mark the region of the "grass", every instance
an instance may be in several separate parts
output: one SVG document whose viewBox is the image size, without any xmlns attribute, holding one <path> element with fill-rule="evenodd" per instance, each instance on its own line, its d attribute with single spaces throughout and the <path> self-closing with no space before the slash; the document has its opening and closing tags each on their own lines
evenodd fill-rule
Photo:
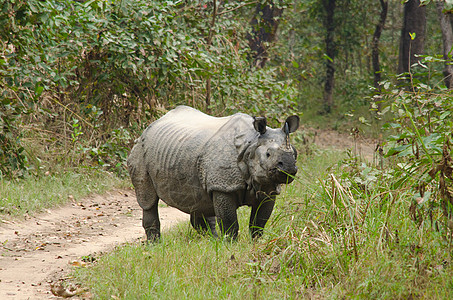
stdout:
<svg viewBox="0 0 453 300">
<path fill-rule="evenodd" d="M 89 172 L 81 170 L 71 170 L 73 171 L 58 172 L 49 175 L 37 177 L 31 175 L 25 179 L 13 181 L 0 181 L 0 216 L 4 217 L 9 216 L 15 217 L 42 211 L 47 208 L 54 207 L 68 202 L 69 198 L 79 199 L 91 193 L 103 193 L 116 187 L 124 186 L 128 183 L 110 173 L 102 171 Z"/>
<path fill-rule="evenodd" d="M 96 299 L 292 299 L 319 298 L 338 299 L 342 298 L 403 299 L 453 299 L 453 284 L 451 260 L 451 244 L 445 236 L 433 229 L 427 220 L 417 224 L 410 219 L 408 210 L 412 197 L 408 189 L 395 190 L 388 174 L 358 166 L 354 161 L 337 152 L 317 151 L 301 163 L 297 181 L 287 187 L 277 201 L 276 208 L 261 239 L 255 242 L 250 239 L 247 228 L 248 208 L 239 209 L 241 231 L 237 242 L 231 243 L 199 235 L 191 229 L 189 224 L 182 224 L 169 232 L 164 232 L 162 242 L 151 246 L 135 244 L 125 245 L 102 257 L 92 267 L 74 270 L 77 281 L 90 289 Z M 358 187 L 353 185 L 354 176 L 368 182 L 366 192 L 359 193 Z"/>
</svg>

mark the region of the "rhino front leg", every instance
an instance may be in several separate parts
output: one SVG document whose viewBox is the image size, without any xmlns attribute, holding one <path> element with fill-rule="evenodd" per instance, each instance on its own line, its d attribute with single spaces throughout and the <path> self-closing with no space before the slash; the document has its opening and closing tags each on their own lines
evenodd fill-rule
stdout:
<svg viewBox="0 0 453 300">
<path fill-rule="evenodd" d="M 207 233 L 205 232 L 211 233 L 213 237 L 218 237 L 215 227 L 216 225 L 216 218 L 214 217 L 205 217 L 196 213 L 191 213 L 190 216 L 190 222 L 193 227 L 200 233 Z"/>
<path fill-rule="evenodd" d="M 275 196 L 267 197 L 257 205 L 252 206 L 249 227 L 252 238 L 258 238 L 262 236 L 264 227 L 272 213 L 274 207 L 275 201 Z"/>
<path fill-rule="evenodd" d="M 213 192 L 213 201 L 215 213 L 222 235 L 226 235 L 233 239 L 237 239 L 238 234 L 239 226 L 237 218 L 237 205 L 236 196 L 231 194 L 219 192 Z"/>
</svg>

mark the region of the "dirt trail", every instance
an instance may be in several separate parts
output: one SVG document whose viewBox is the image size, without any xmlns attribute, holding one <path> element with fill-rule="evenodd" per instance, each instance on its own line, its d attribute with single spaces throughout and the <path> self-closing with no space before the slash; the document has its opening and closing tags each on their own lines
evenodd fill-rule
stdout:
<svg viewBox="0 0 453 300">
<path fill-rule="evenodd" d="M 8 221 L 2 220 L 0 224 L 0 299 L 58 299 L 50 292 L 50 282 L 55 282 L 64 277 L 72 263 L 78 265 L 83 264 L 82 257 L 111 250 L 114 246 L 144 238 L 144 232 L 140 223 L 141 211 L 137 204 L 134 191 L 128 190 L 116 190 L 103 195 L 95 195 L 59 208 L 53 209 L 24 221 Z M 188 215 L 162 204 L 159 210 L 162 228 L 166 230 L 178 222 L 188 220 Z"/>
<path fill-rule="evenodd" d="M 111 250 L 117 245 L 128 242 L 133 242 L 144 238 L 144 232 L 141 226 L 141 211 L 136 201 L 135 194 L 132 190 L 116 190 L 103 195 L 95 195 L 81 200 L 77 202 L 73 201 L 62 207 L 53 209 L 24 221 L 12 221 L 0 220 L 0 299 L 57 299 L 50 291 L 50 283 L 65 277 L 72 263 L 78 265 L 83 264 L 82 258 Z M 375 142 L 364 140 L 355 141 L 350 135 L 330 131 L 309 129 L 307 139 L 309 143 L 313 142 L 323 148 L 350 149 L 363 156 L 370 162 L 373 158 Z M 188 215 L 162 204 L 159 210 L 163 230 L 167 229 L 178 222 L 189 220 Z"/>
<path fill-rule="evenodd" d="M 323 130 L 317 129 L 310 128 L 302 130 L 306 133 L 306 138 L 308 143 L 314 143 L 321 148 L 340 150 L 350 149 L 352 153 L 359 156 L 363 158 L 369 162 L 373 162 L 376 146 L 378 142 L 377 140 L 369 139 L 358 136 L 354 137 L 352 134 L 344 133 L 338 133 L 337 131 L 329 130 Z"/>
</svg>

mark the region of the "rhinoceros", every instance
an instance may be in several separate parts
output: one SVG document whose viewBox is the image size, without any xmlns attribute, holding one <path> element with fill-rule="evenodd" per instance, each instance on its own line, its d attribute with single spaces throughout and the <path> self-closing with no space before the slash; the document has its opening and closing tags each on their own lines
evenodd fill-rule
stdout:
<svg viewBox="0 0 453 300">
<path fill-rule="evenodd" d="M 252 206 L 249 227 L 252 238 L 261 236 L 265 225 L 273 210 L 276 196 L 280 193 L 281 185 L 292 182 L 297 171 L 296 163 L 297 151 L 290 143 L 288 135 L 299 127 L 299 116 L 291 116 L 287 118 L 282 128 L 274 129 L 267 127 L 265 117 L 254 117 L 241 113 L 225 117 L 212 117 L 188 106 L 178 106 L 148 126 L 136 141 L 127 160 L 128 170 L 135 189 L 138 203 L 143 211 L 142 224 L 145 230 L 148 241 L 154 241 L 160 238 L 160 223 L 158 213 L 158 204 L 159 198 L 168 205 L 190 214 L 190 223 L 197 231 L 210 232 L 217 237 L 216 228 L 216 219 L 222 234 L 233 239 L 237 238 L 239 228 L 236 210 L 242 205 Z"/>
</svg>

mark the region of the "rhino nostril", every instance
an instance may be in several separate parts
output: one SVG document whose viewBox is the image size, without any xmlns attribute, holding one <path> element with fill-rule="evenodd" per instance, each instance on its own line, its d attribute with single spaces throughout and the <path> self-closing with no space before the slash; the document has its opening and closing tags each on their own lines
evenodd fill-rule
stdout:
<svg viewBox="0 0 453 300">
<path fill-rule="evenodd" d="M 280 168 L 283 167 L 283 162 L 278 162 L 277 166 Z"/>
</svg>

